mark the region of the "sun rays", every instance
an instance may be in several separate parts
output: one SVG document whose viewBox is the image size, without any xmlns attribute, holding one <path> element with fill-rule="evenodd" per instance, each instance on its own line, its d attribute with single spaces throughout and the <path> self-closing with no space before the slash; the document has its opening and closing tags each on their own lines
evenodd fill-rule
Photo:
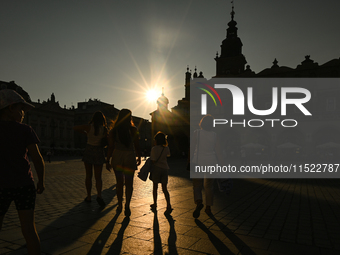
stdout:
<svg viewBox="0 0 340 255">
<path fill-rule="evenodd" d="M 135 67 L 133 74 L 121 70 L 122 75 L 126 78 L 126 80 L 132 84 L 134 88 L 121 86 L 118 87 L 114 86 L 113 88 L 129 95 L 129 97 L 117 98 L 121 102 L 116 106 L 121 108 L 120 104 L 124 103 L 125 107 L 130 108 L 134 112 L 137 110 L 143 114 L 143 116 L 147 115 L 156 110 L 157 110 L 157 100 L 162 94 L 162 87 L 165 91 L 165 96 L 169 98 L 170 102 L 174 103 L 177 102 L 178 98 L 173 98 L 174 90 L 185 87 L 182 85 L 172 84 L 175 76 L 179 74 L 177 72 L 173 77 L 168 77 L 166 65 L 167 64 L 165 59 L 161 65 L 156 63 L 151 66 L 151 63 L 148 68 L 143 61 L 141 64 L 129 50 L 129 54 Z M 146 73 L 145 69 L 149 69 Z"/>
<path fill-rule="evenodd" d="M 147 101 L 150 102 L 155 102 L 159 96 L 159 94 L 155 89 L 151 89 L 147 91 L 146 92 L 145 96 Z"/>
<path fill-rule="evenodd" d="M 132 47 L 133 43 L 129 42 L 121 33 L 119 37 L 124 46 L 127 58 L 125 60 L 131 63 L 129 70 L 119 70 L 122 75 L 122 80 L 126 80 L 127 85 L 112 86 L 113 89 L 119 92 L 114 100 L 117 108 L 125 107 L 130 109 L 134 112 L 138 111 L 137 116 L 147 116 L 152 112 L 157 110 L 157 100 L 162 94 L 162 88 L 164 88 L 164 95 L 168 98 L 170 102 L 168 110 L 171 111 L 171 107 L 176 105 L 178 99 L 178 90 L 183 90 L 184 97 L 184 75 L 186 64 L 181 65 L 177 65 L 173 69 L 172 61 L 179 61 L 174 59 L 175 54 L 173 52 L 176 48 L 178 43 L 184 21 L 188 14 L 188 10 L 186 10 L 176 26 L 172 24 L 161 24 L 156 25 L 152 22 L 152 26 L 145 26 L 148 28 L 149 36 L 152 40 L 147 41 L 148 44 L 144 51 L 134 52 Z M 179 75 L 183 75 L 183 83 L 179 83 Z M 141 38 L 141 43 L 145 42 Z M 145 21 L 147 25 L 150 22 Z"/>
</svg>

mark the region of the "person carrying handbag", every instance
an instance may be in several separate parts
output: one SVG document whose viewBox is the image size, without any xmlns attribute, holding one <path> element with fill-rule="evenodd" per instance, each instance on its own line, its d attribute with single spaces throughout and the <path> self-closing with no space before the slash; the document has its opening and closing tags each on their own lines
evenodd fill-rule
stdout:
<svg viewBox="0 0 340 255">
<path fill-rule="evenodd" d="M 153 182 L 153 199 L 154 203 L 150 205 L 152 211 L 156 211 L 157 207 L 158 182 L 162 184 L 162 190 L 164 194 L 167 203 L 167 207 L 165 213 L 171 213 L 172 209 L 170 201 L 170 196 L 167 188 L 168 178 L 168 171 L 169 167 L 166 158 L 170 156 L 170 151 L 166 137 L 165 133 L 159 132 L 154 137 L 155 142 L 155 146 L 151 149 L 151 153 L 150 157 L 153 163 L 152 172 L 150 178 Z"/>
</svg>

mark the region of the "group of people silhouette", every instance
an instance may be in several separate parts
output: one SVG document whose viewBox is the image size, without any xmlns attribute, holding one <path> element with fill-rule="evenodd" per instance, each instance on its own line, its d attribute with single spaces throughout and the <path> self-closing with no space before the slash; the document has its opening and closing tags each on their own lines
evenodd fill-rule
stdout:
<svg viewBox="0 0 340 255">
<path fill-rule="evenodd" d="M 42 194 L 45 188 L 45 164 L 38 147 L 39 139 L 35 132 L 29 125 L 22 123 L 26 112 L 35 106 L 26 102 L 16 91 L 9 89 L 2 89 L 0 93 L 0 176 L 0 231 L 6 213 L 12 201 L 14 201 L 17 209 L 23 235 L 26 241 L 29 254 L 40 254 L 40 240 L 34 223 L 34 214 L 36 194 Z M 85 184 L 87 195 L 83 202 L 91 204 L 92 178 L 94 172 L 97 194 L 96 201 L 101 207 L 105 207 L 106 203 L 102 197 L 102 174 L 104 163 L 108 171 L 113 170 L 116 180 L 116 192 L 118 203 L 117 210 L 119 214 L 123 209 L 123 193 L 125 185 L 125 196 L 124 213 L 127 218 L 131 215 L 130 205 L 133 191 L 134 174 L 141 162 L 141 153 L 139 145 L 139 133 L 132 119 L 132 112 L 128 109 L 121 109 L 111 128 L 109 128 L 104 114 L 99 111 L 94 113 L 90 123 L 83 125 L 75 126 L 74 130 L 87 135 L 87 144 L 82 159 L 84 163 L 86 175 Z M 149 206 L 153 212 L 157 212 L 157 206 L 158 184 L 161 184 L 167 205 L 165 214 L 169 215 L 173 209 L 171 205 L 169 192 L 167 188 L 169 166 L 167 160 L 170 154 L 166 135 L 159 131 L 154 138 L 154 145 L 151 150 L 150 158 L 153 163 L 152 177 L 150 177 L 153 183 L 153 203 Z M 196 155 L 197 163 L 214 163 L 217 157 L 212 154 L 218 141 L 215 133 L 211 131 L 212 123 L 212 116 L 205 116 L 200 123 L 201 131 L 194 132 L 198 139 L 194 139 L 196 149 L 192 153 Z M 199 217 L 200 211 L 203 207 L 202 192 L 203 186 L 206 191 L 206 213 L 210 214 L 213 201 L 213 180 L 204 178 L 193 180 L 194 194 L 196 208 L 193 214 L 195 218 Z M 29 154 L 36 170 L 38 179 L 36 187 L 34 183 L 28 154 Z M 106 158 L 104 147 L 108 145 Z"/>
<path fill-rule="evenodd" d="M 131 215 L 130 204 L 133 192 L 133 186 L 134 174 L 141 162 L 141 153 L 139 145 L 139 133 L 132 120 L 132 112 L 128 109 L 122 109 L 119 112 L 112 129 L 109 129 L 104 115 L 101 111 L 95 112 L 89 124 L 83 125 L 75 126 L 73 130 L 87 134 L 87 143 L 82 160 L 84 163 L 86 172 L 85 187 L 86 185 L 87 197 L 83 200 L 89 204 L 91 201 L 92 177 L 93 171 L 95 176 L 97 195 L 96 199 L 99 205 L 103 207 L 106 205 L 102 197 L 102 170 L 105 163 L 108 171 L 113 170 L 116 180 L 116 190 L 118 202 L 117 211 L 120 212 L 123 210 L 123 194 L 125 185 L 125 198 L 124 213 L 126 217 Z M 169 193 L 167 189 L 169 167 L 167 163 L 167 157 L 170 156 L 170 152 L 165 134 L 159 131 L 155 136 L 155 145 L 151 151 L 150 157 L 153 162 L 153 191 L 154 203 L 150 206 L 153 211 L 157 208 L 157 194 L 158 184 L 161 183 L 167 203 L 167 212 L 172 212 Z M 108 146 L 106 159 L 105 160 L 103 141 L 108 140 Z"/>
</svg>

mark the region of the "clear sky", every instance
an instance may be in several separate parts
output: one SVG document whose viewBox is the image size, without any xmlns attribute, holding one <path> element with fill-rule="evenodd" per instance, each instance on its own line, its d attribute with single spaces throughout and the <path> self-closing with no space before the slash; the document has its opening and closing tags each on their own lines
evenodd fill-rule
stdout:
<svg viewBox="0 0 340 255">
<path fill-rule="evenodd" d="M 134 115 L 150 119 L 149 113 L 157 108 L 155 100 L 149 101 L 145 98 L 146 91 L 156 88 L 158 97 L 161 93 L 161 88 L 165 87 L 165 94 L 170 100 L 169 108 L 177 105 L 177 100 L 184 98 L 184 74 L 188 65 L 192 72 L 197 65 L 198 71 L 203 71 L 205 77 L 210 78 L 215 75 L 215 56 L 226 34 L 227 23 L 230 21 L 231 1 L 213 0 L 52 0 L 0 0 L 0 81 L 14 81 L 30 94 L 32 101 L 47 100 L 53 91 L 61 106 L 69 107 L 83 101 L 96 98 L 107 103 L 114 104 L 117 109 L 130 108 Z M 303 61 L 305 55 L 311 55 L 311 59 L 321 64 L 340 57 L 340 34 L 339 30 L 340 18 L 340 0 L 325 0 L 321 1 L 299 0 L 272 1 L 266 0 L 234 0 L 238 34 L 243 43 L 243 53 L 252 70 L 258 72 L 271 66 L 275 57 L 281 66 L 295 67 Z"/>
</svg>

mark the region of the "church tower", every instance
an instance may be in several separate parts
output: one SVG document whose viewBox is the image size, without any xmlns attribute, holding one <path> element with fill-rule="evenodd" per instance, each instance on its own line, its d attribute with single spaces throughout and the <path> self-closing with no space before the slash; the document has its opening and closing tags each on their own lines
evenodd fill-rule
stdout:
<svg viewBox="0 0 340 255">
<path fill-rule="evenodd" d="M 231 20 L 228 24 L 226 39 L 222 40 L 221 53 L 219 57 L 217 52 L 215 59 L 216 63 L 216 77 L 225 77 L 236 76 L 245 71 L 245 65 L 247 62 L 242 52 L 242 47 L 243 45 L 240 38 L 238 37 L 237 32 L 238 28 L 236 27 L 237 23 L 234 19 L 235 12 L 234 11 L 234 5 L 232 5 Z"/>
<path fill-rule="evenodd" d="M 187 68 L 187 72 L 185 74 L 185 98 L 183 99 L 190 100 L 190 87 L 191 77 L 191 73 L 189 71 L 189 65 Z"/>
<path fill-rule="evenodd" d="M 168 106 L 169 102 L 168 98 L 164 95 L 164 87 L 162 88 L 162 92 L 161 96 L 157 99 L 158 110 L 161 111 L 168 111 Z"/>
</svg>

